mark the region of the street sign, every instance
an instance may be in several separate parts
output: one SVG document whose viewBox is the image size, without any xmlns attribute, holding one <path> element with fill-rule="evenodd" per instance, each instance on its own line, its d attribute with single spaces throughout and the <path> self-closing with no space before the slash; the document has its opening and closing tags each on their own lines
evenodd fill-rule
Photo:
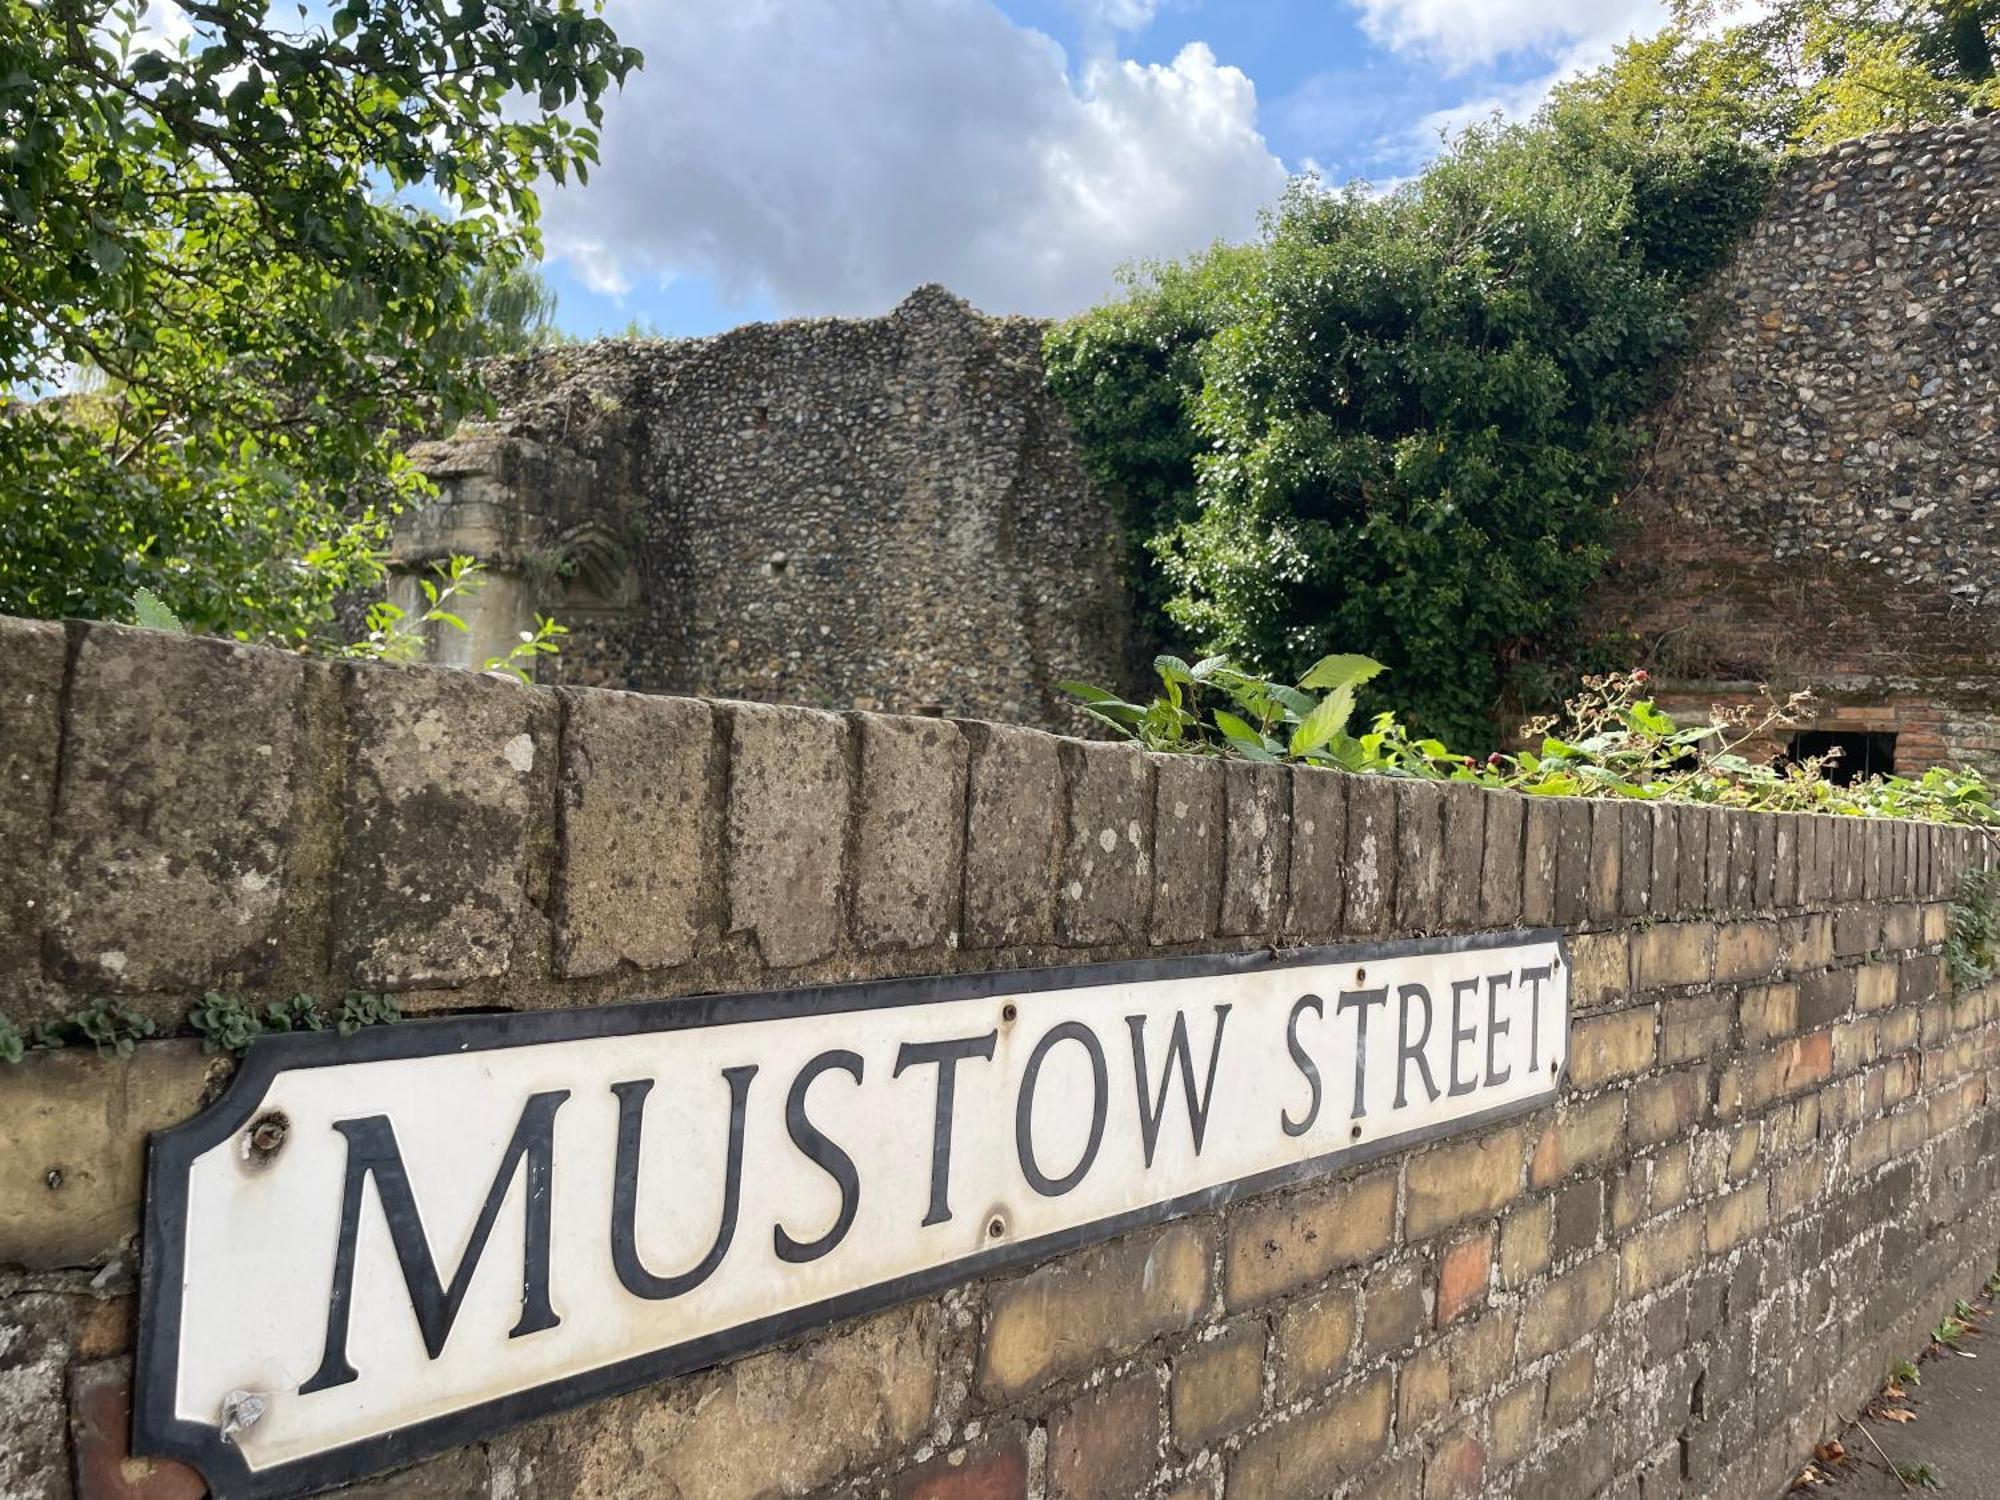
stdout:
<svg viewBox="0 0 2000 1500">
<path fill-rule="evenodd" d="M 810 1328 L 1257 1192 L 1324 1175 L 1360 1158 L 1527 1109 L 1555 1095 L 1567 1056 L 1568 972 L 1553 932 L 1147 961 L 440 1020 L 257 1041 L 220 1102 L 154 1141 L 149 1166 L 136 1434 L 142 1449 L 193 1462 L 222 1497 L 301 1494 L 487 1435 L 512 1423 L 732 1358 Z"/>
</svg>

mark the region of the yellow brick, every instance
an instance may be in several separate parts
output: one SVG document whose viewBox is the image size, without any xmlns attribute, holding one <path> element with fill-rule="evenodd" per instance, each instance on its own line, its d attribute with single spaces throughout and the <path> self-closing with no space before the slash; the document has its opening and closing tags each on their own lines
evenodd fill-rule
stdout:
<svg viewBox="0 0 2000 1500">
<path fill-rule="evenodd" d="M 1520 1194 L 1524 1137 L 1519 1126 L 1430 1151 L 1411 1159 L 1405 1169 L 1408 1192 L 1406 1232 L 1410 1240 L 1422 1239 L 1465 1219 L 1493 1213 Z"/>
<path fill-rule="evenodd" d="M 1574 935 L 1567 943 L 1571 968 L 1572 1003 L 1580 1008 L 1619 1002 L 1630 990 L 1629 959 L 1630 935 L 1621 931 Z"/>
<path fill-rule="evenodd" d="M 1704 1060 L 1730 1049 L 1732 1028 L 1735 1020 L 1735 1001 L 1729 994 L 1705 994 L 1672 997 L 1663 1008 L 1662 1062 L 1670 1064 Z"/>
<path fill-rule="evenodd" d="M 1391 1406 L 1389 1375 L 1382 1371 L 1360 1385 L 1245 1442 L 1229 1467 L 1226 1490 L 1231 1500 L 1297 1500 L 1303 1496 L 1326 1492 L 1370 1461 L 1386 1447 Z"/>
<path fill-rule="evenodd" d="M 1606 1252 L 1555 1278 L 1529 1299 L 1523 1310 L 1520 1339 L 1522 1360 L 1527 1361 L 1570 1347 L 1603 1322 L 1609 1314 L 1616 1298 L 1618 1272 L 1617 1257 Z"/>
<path fill-rule="evenodd" d="M 1862 965 L 1857 972 L 1856 1007 L 1864 1012 L 1890 1008 L 1896 1003 L 1899 965 L 1893 962 L 1875 962 Z"/>
<path fill-rule="evenodd" d="M 1740 1006 L 1740 1013 L 1746 1045 L 1754 1046 L 1793 1034 L 1798 1028 L 1798 986 L 1792 982 L 1755 987 L 1744 991 Z"/>
<path fill-rule="evenodd" d="M 1786 924 L 1788 964 L 1793 972 L 1828 967 L 1835 959 L 1832 918 L 1829 914 L 1819 913 L 1797 918 Z"/>
<path fill-rule="evenodd" d="M 1593 1402 L 1596 1365 L 1594 1349 L 1582 1348 L 1570 1352 L 1559 1359 L 1550 1374 L 1547 1401 L 1547 1414 L 1550 1425 L 1558 1427 L 1565 1425 L 1589 1409 Z"/>
<path fill-rule="evenodd" d="M 1404 1439 L 1417 1432 L 1448 1409 L 1451 1403 L 1449 1363 L 1440 1348 L 1434 1345 L 1415 1354 L 1405 1361 L 1397 1376 L 1397 1433 Z"/>
<path fill-rule="evenodd" d="M 1317 1188 L 1238 1213 L 1229 1226 L 1225 1273 L 1226 1300 L 1233 1310 L 1320 1282 L 1333 1270 L 1370 1259 L 1388 1248 L 1393 1232 L 1396 1186 L 1393 1172 L 1378 1172 L 1357 1180 Z"/>
<path fill-rule="evenodd" d="M 1769 1185 L 1762 1181 L 1719 1199 L 1709 1205 L 1706 1214 L 1706 1242 L 1708 1253 L 1713 1256 L 1722 1256 L 1763 1230 L 1768 1223 L 1769 1205 Z"/>
<path fill-rule="evenodd" d="M 987 1395 L 1010 1400 L 1062 1374 L 1086 1368 L 1159 1334 L 1191 1325 L 1209 1303 L 1210 1237 L 1200 1226 L 1183 1223 L 1152 1234 L 1134 1235 L 1054 1263 L 993 1290 L 978 1380 Z"/>
<path fill-rule="evenodd" d="M 1528 1381 L 1502 1394 L 1493 1404 L 1490 1456 L 1496 1466 L 1504 1468 L 1520 1460 L 1532 1449 L 1541 1432 L 1545 1389 L 1543 1380 Z"/>
<path fill-rule="evenodd" d="M 1541 1135 L 1530 1164 L 1530 1186 L 1536 1189 L 1549 1187 L 1574 1173 L 1602 1164 L 1623 1151 L 1625 1097 L 1615 1092 L 1582 1105 L 1562 1109 Z"/>
<path fill-rule="evenodd" d="M 1738 1127 L 1732 1140 L 1726 1169 L 1728 1180 L 1737 1181 L 1745 1177 L 1753 1170 L 1758 1158 L 1760 1141 L 1760 1127 L 1754 1123 Z"/>
<path fill-rule="evenodd" d="M 1264 1323 L 1251 1319 L 1227 1329 L 1218 1337 L 1194 1344 L 1173 1362 L 1171 1406 L 1175 1443 L 1188 1455 L 1250 1422 L 1261 1408 L 1263 1366 L 1266 1344 Z"/>
<path fill-rule="evenodd" d="M 1646 1080 L 1634 1085 L 1630 1093 L 1629 1124 L 1630 1143 L 1635 1151 L 1687 1134 L 1699 1119 L 1706 1100 L 1707 1074 L 1697 1070 L 1683 1070 L 1656 1079 Z"/>
<path fill-rule="evenodd" d="M 1716 927 L 1711 923 L 1658 923 L 1635 933 L 1631 954 L 1633 988 L 1640 991 L 1707 983 L 1713 977 Z"/>
<path fill-rule="evenodd" d="M 1354 1348 L 1358 1306 L 1356 1294 L 1349 1288 L 1329 1292 L 1287 1308 L 1275 1322 L 1277 1388 L 1280 1399 L 1289 1399 L 1330 1382 L 1346 1365 Z"/>
<path fill-rule="evenodd" d="M 1501 1223 L 1499 1265 L 1501 1281 L 1508 1289 L 1517 1290 L 1546 1271 L 1551 1261 L 1552 1207 L 1548 1198 L 1516 1206 Z"/>
<path fill-rule="evenodd" d="M 1691 1149 L 1684 1143 L 1661 1154 L 1653 1163 L 1650 1191 L 1650 1211 L 1657 1214 L 1678 1206 L 1688 1199 L 1691 1189 Z"/>
<path fill-rule="evenodd" d="M 1724 924 L 1716 930 L 1714 976 L 1718 981 L 1727 982 L 1758 978 L 1769 975 L 1777 965 L 1780 948 L 1780 928 L 1767 920 Z"/>
<path fill-rule="evenodd" d="M 1703 1224 L 1699 1213 L 1687 1213 L 1653 1223 L 1626 1240 L 1621 1248 L 1626 1295 L 1636 1298 L 1674 1281 L 1691 1267 L 1701 1248 Z"/>
<path fill-rule="evenodd" d="M 1643 1006 L 1603 1015 L 1580 1018 L 1571 1024 L 1569 1076 L 1574 1088 L 1590 1089 L 1612 1080 L 1641 1073 L 1652 1067 L 1656 1053 L 1655 1029 L 1657 1014 L 1654 1006 Z"/>
</svg>

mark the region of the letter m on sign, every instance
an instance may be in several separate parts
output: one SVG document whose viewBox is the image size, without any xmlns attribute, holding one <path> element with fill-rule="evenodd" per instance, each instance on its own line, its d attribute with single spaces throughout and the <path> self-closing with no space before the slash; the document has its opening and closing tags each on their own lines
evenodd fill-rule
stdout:
<svg viewBox="0 0 2000 1500">
<path fill-rule="evenodd" d="M 380 1115 L 336 1122 L 334 1127 L 347 1141 L 347 1155 L 340 1223 L 323 1356 L 316 1373 L 299 1388 L 305 1394 L 353 1382 L 358 1374 L 346 1357 L 364 1186 L 373 1177 L 409 1298 L 430 1359 L 440 1356 L 506 1197 L 525 1159 L 527 1169 L 522 1312 L 510 1338 L 558 1326 L 549 1294 L 554 1115 L 570 1091 L 534 1093 L 523 1110 L 449 1285 L 442 1282 L 390 1120 Z"/>
</svg>

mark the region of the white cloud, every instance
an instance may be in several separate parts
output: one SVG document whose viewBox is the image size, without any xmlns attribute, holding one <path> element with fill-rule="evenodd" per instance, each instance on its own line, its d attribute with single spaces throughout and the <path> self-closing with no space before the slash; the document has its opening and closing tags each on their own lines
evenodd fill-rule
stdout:
<svg viewBox="0 0 2000 1500">
<path fill-rule="evenodd" d="M 1149 26 L 1160 7 L 1161 0 L 1071 0 L 1071 6 L 1082 15 L 1086 22 L 1119 30 L 1139 30 Z"/>
<path fill-rule="evenodd" d="M 1360 14 L 1362 27 L 1372 39 L 1394 51 L 1421 54 L 1457 72 L 1520 52 L 1564 50 L 1580 43 L 1608 48 L 1633 33 L 1654 30 L 1666 20 L 1666 6 L 1659 0 L 1349 0 Z"/>
<path fill-rule="evenodd" d="M 1621 36 L 1588 38 L 1562 49 L 1546 72 L 1518 83 L 1498 87 L 1451 106 L 1426 112 L 1400 141 L 1385 141 L 1383 147 L 1422 157 L 1435 153 L 1442 140 L 1454 136 L 1467 127 L 1497 116 L 1518 122 L 1532 116 L 1558 84 L 1609 61 L 1617 44 L 1625 38 Z"/>
<path fill-rule="evenodd" d="M 1256 212 L 1282 190 L 1286 172 L 1258 133 L 1253 83 L 1197 43 L 1163 66 L 1099 60 L 1072 81 L 1061 49 L 1043 34 L 1012 24 L 987 0 L 737 0 L 727 5 L 613 0 L 611 21 L 649 60 L 607 106 L 600 164 L 588 186 L 545 193 L 546 246 L 597 289 L 619 291 L 641 280 L 700 274 L 736 299 L 762 294 L 786 312 L 882 311 L 923 281 L 939 280 L 987 310 L 1058 313 L 1084 306 L 1111 288 L 1115 267 L 1130 259 L 1177 255 L 1254 229 Z"/>
</svg>

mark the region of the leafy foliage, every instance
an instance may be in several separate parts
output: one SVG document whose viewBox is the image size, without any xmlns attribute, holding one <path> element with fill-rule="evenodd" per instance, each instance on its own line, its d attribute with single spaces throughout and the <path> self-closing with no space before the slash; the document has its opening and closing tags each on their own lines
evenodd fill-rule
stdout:
<svg viewBox="0 0 2000 1500">
<path fill-rule="evenodd" d="M 1136 278 L 1125 299 L 1051 331 L 1045 349 L 1052 388 L 1068 406 L 1095 473 L 1128 500 L 1168 631 L 1269 675 L 1296 676 L 1340 640 L 1367 651 L 1412 683 L 1410 713 L 1427 731 L 1483 742 L 1505 661 L 1560 628 L 1607 553 L 1615 493 L 1662 363 L 1685 337 L 1681 290 L 1715 263 L 1761 202 L 1769 165 L 1751 149 L 1721 141 L 1656 149 L 1631 132 L 1614 139 L 1575 119 L 1467 131 L 1417 181 L 1384 198 L 1296 183 L 1254 246 L 1225 248 Z"/>
<path fill-rule="evenodd" d="M 1575 109 L 1648 135 L 1717 135 L 1760 143 L 1768 148 L 1823 147 L 1861 134 L 1941 122 L 1994 103 L 1994 41 L 2000 5 L 1991 0 L 1784 0 L 1736 9 L 1715 0 L 1676 0 L 1668 27 L 1620 47 L 1610 63 L 1557 89 L 1557 109 Z"/>
<path fill-rule="evenodd" d="M 601 97 L 640 61 L 582 0 L 488 0 L 467 7 L 336 4 L 325 21 L 279 19 L 270 0 L 203 0 L 168 9 L 189 23 L 177 41 L 146 30 L 141 0 L 0 0 L 0 377 L 0 519 L 0 613 L 115 618 L 142 584 L 192 629 L 297 644 L 316 638 L 339 591 L 375 581 L 388 515 L 425 486 L 401 453 L 413 433 L 479 405 L 480 313 L 497 305 L 480 278 L 506 277 L 535 251 L 536 180 L 582 175 L 593 158 Z"/>
<path fill-rule="evenodd" d="M 1350 733 L 1355 690 L 1384 670 L 1367 656 L 1339 655 L 1323 659 L 1293 687 L 1262 679 L 1217 656 L 1191 666 L 1167 655 L 1154 662 L 1164 691 L 1147 704 L 1130 703 L 1103 689 L 1080 683 L 1062 683 L 1092 717 L 1149 749 L 1325 765 L 1360 773 L 1470 782 L 1527 794 L 1679 801 L 1755 809 L 1906 818 L 2000 829 L 1993 787 L 1975 771 L 1935 768 L 1918 777 L 1882 776 L 1842 785 L 1826 776 L 1827 758 L 1775 764 L 1753 758 L 1751 749 L 1811 711 L 1804 693 L 1761 710 L 1721 710 L 1707 723 L 1682 725 L 1644 695 L 1645 671 L 1589 678 L 1561 712 L 1523 726 L 1538 748 L 1478 757 L 1451 750 L 1441 739 L 1414 736 L 1393 713 L 1378 713 L 1364 733 Z M 1988 909 L 1983 939 L 1988 962 L 1999 921 Z"/>
<path fill-rule="evenodd" d="M 1974 870 L 1964 875 L 1950 905 L 1944 954 L 1954 986 L 1965 989 L 1988 982 L 2000 968 L 2000 870 Z"/>
<path fill-rule="evenodd" d="M 473 558 L 456 554 L 432 564 L 431 577 L 417 580 L 426 600 L 426 609 L 412 621 L 407 611 L 385 598 L 370 606 L 365 617 L 365 633 L 359 641 L 337 648 L 340 655 L 356 659 L 398 662 L 416 661 L 423 655 L 423 627 L 436 625 L 468 634 L 469 626 L 453 607 L 485 585 L 485 566 Z M 567 628 L 546 616 L 538 616 L 535 629 L 522 632 L 506 653 L 488 658 L 480 670 L 512 677 L 525 684 L 532 681 L 532 667 L 538 657 L 560 654 L 560 638 L 568 634 Z"/>
</svg>

